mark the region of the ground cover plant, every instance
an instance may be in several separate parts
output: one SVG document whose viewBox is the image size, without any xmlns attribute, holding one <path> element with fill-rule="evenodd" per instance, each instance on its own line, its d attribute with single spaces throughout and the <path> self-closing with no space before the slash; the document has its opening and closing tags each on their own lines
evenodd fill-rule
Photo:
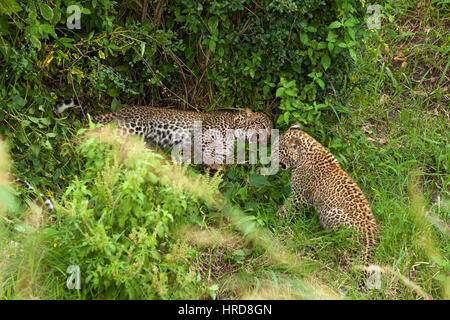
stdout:
<svg viewBox="0 0 450 320">
<path fill-rule="evenodd" d="M 446 299 L 450 298 L 448 224 L 449 200 L 449 16 L 445 1 L 378 1 L 379 13 L 361 1 L 135 1 L 30 1 L 0 0 L 0 135 L 6 140 L 0 144 L 0 298 L 5 299 L 183 299 L 296 298 L 305 299 Z M 346 229 L 331 234 L 321 228 L 314 208 L 280 217 L 277 209 L 289 195 L 289 171 L 266 177 L 259 173 L 260 164 L 229 165 L 214 180 L 202 175 L 197 166 L 182 167 L 171 164 L 167 153 L 146 149 L 138 138 L 121 143 L 112 131 L 87 130 L 82 114 L 73 111 L 58 117 L 53 109 L 58 99 L 78 97 L 95 114 L 136 104 L 169 106 L 206 112 L 228 107 L 248 107 L 270 115 L 281 132 L 296 122 L 331 151 L 367 195 L 380 228 L 380 242 L 373 261 L 382 273 L 380 287 L 364 291 L 357 290 L 357 275 L 349 253 L 357 245 L 349 239 Z M 50 214 L 31 201 L 36 195 L 12 183 L 8 172 L 28 181 L 56 203 Z M 68 266 L 80 266 L 81 276 L 80 291 L 67 288 Z M 70 28 L 66 22 L 77 23 L 66 10 L 71 4 L 80 9 L 80 29 Z M 379 22 L 379 28 L 368 27 Z"/>
</svg>

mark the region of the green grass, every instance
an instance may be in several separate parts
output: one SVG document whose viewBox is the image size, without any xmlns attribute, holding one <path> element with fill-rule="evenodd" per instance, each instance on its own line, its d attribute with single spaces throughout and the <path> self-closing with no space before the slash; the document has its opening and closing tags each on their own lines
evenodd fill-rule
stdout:
<svg viewBox="0 0 450 320">
<path fill-rule="evenodd" d="M 238 183 L 245 191 L 237 189 L 234 199 L 241 207 L 257 202 L 256 210 L 249 207 L 248 211 L 280 237 L 290 247 L 315 266 L 315 277 L 322 279 L 334 289 L 345 287 L 349 298 L 378 299 L 400 299 L 449 298 L 449 242 L 448 217 L 450 201 L 449 193 L 450 135 L 448 129 L 449 118 L 448 35 L 449 16 L 442 16 L 442 7 L 437 4 L 427 7 L 424 2 L 417 10 L 416 3 L 391 3 L 391 9 L 387 9 L 381 30 L 374 33 L 374 41 L 367 43 L 366 52 L 352 80 L 361 83 L 353 93 L 341 92 L 343 96 L 350 95 L 349 103 L 353 110 L 350 116 L 341 118 L 331 129 L 335 138 L 330 142 L 342 164 L 360 186 L 368 198 L 380 227 L 381 238 L 373 263 L 386 268 L 381 289 L 362 293 L 355 290 L 355 282 L 348 274 L 348 251 L 356 244 L 344 239 L 346 235 L 323 233 L 314 210 L 306 210 L 297 215 L 281 218 L 274 214 L 283 197 L 287 195 L 286 186 L 287 178 L 280 173 L 276 179 L 269 178 L 277 190 L 281 190 L 280 197 L 275 199 L 270 192 L 270 187 L 254 188 L 248 183 Z M 243 172 L 236 181 L 242 181 L 245 176 Z M 420 187 L 414 187 L 416 179 Z"/>
<path fill-rule="evenodd" d="M 371 44 L 357 77 L 368 77 L 368 84 L 353 96 L 352 105 L 360 107 L 348 118 L 344 118 L 336 127 L 336 134 L 349 145 L 348 151 L 342 154 L 344 165 L 359 184 L 369 199 L 380 226 L 381 242 L 375 256 L 375 263 L 388 266 L 416 283 L 435 298 L 440 297 L 449 298 L 448 277 L 448 259 L 449 255 L 448 230 L 449 178 L 448 174 L 450 155 L 448 123 L 449 117 L 449 79 L 446 70 L 448 63 L 448 27 L 449 17 L 437 16 L 440 7 L 435 4 L 428 9 L 424 2 L 419 9 L 416 3 L 400 2 L 390 12 L 396 22 L 386 25 L 378 34 L 380 41 Z M 396 279 L 386 279 L 385 289 L 374 295 L 383 298 L 410 299 L 418 297 L 414 291 L 405 289 Z M 425 238 L 434 243 L 435 256 L 424 246 Z M 412 212 L 414 203 L 422 209 L 425 214 L 418 218 Z M 414 176 L 418 177 L 420 187 L 411 190 Z"/>
<path fill-rule="evenodd" d="M 449 15 L 444 9 L 444 1 L 401 2 L 387 2 L 383 11 L 382 28 L 373 33 L 373 39 L 368 42 L 358 67 L 349 81 L 356 89 L 338 93 L 351 109 L 351 113 L 327 124 L 331 137 L 327 146 L 359 185 L 370 202 L 380 230 L 380 243 L 376 249 L 373 263 L 384 269 L 381 290 L 357 291 L 357 272 L 352 270 L 350 251 L 357 245 L 348 239 L 348 231 L 344 230 L 334 233 L 323 232 L 314 209 L 309 209 L 283 217 L 277 215 L 278 207 L 289 194 L 289 172 L 282 172 L 258 182 L 252 176 L 258 173 L 256 166 L 234 166 L 225 170 L 220 189 L 230 208 L 222 218 L 216 202 L 210 200 L 209 207 L 201 207 L 205 214 L 192 216 L 176 237 L 183 238 L 192 250 L 192 265 L 197 271 L 203 286 L 192 292 L 192 297 L 228 299 L 241 298 L 268 298 L 427 299 L 450 299 L 449 258 L 450 253 L 448 221 L 450 209 L 449 172 L 450 157 L 449 110 L 450 93 L 448 33 Z M 3 223 L 0 230 L 1 279 L 4 284 L 0 289 L 0 297 L 8 299 L 85 298 L 90 296 L 67 293 L 65 287 L 65 267 L 53 253 L 52 226 L 43 233 L 35 225 L 23 234 Z M 50 145 L 43 143 L 28 160 L 17 154 L 12 155 L 14 163 L 21 164 L 13 169 L 42 190 L 49 190 L 56 200 L 60 199 L 75 176 L 81 176 L 84 164 L 74 141 L 75 130 L 68 117 L 57 120 L 53 128 L 38 120 L 32 127 L 25 124 L 14 130 L 17 140 L 26 145 L 33 145 L 34 140 L 46 141 L 49 132 L 58 134 L 57 141 Z M 40 209 L 25 211 L 15 201 L 7 211 L 14 212 L 14 218 L 6 220 L 19 222 Z M 42 174 L 24 163 L 46 168 Z M 35 105 L 26 111 L 31 114 L 40 112 Z M 26 119 L 19 112 L 10 116 Z M 5 221 L 4 209 L 0 208 L 1 218 Z M 314 135 L 315 128 L 307 128 Z"/>
<path fill-rule="evenodd" d="M 374 263 L 392 270 L 383 277 L 382 289 L 370 291 L 364 294 L 350 289 L 347 295 L 352 298 L 385 299 L 400 299 L 449 298 L 449 244 L 448 240 L 449 180 L 450 135 L 448 129 L 449 114 L 448 39 L 448 16 L 437 15 L 443 8 L 435 4 L 429 8 L 424 4 L 417 10 L 412 3 L 403 2 L 399 4 L 391 3 L 392 9 L 388 10 L 382 28 L 374 35 L 377 42 L 369 42 L 364 56 L 354 78 L 365 83 L 352 93 L 350 101 L 353 111 L 349 117 L 344 117 L 332 128 L 335 136 L 334 144 L 345 146 L 338 156 L 343 166 L 359 184 L 369 199 L 380 227 L 381 241 L 376 251 Z M 285 219 L 277 217 L 267 218 L 266 213 L 277 209 L 273 206 L 270 210 L 259 208 L 259 217 L 292 248 L 296 248 L 301 256 L 315 262 L 320 270 L 316 276 L 323 279 L 335 289 L 353 282 L 348 278 L 345 252 L 353 245 L 336 234 L 322 234 L 316 213 L 313 209 Z M 415 169 L 421 186 L 411 191 Z M 261 195 L 255 191 L 253 197 L 257 202 L 270 203 Z M 421 209 L 425 214 L 418 217 L 413 213 L 413 203 Z M 400 275 L 412 281 L 405 283 Z M 268 189 L 260 189 L 262 194 L 267 194 Z M 283 190 L 284 185 L 276 185 L 277 189 Z M 389 16 L 393 18 L 393 23 L 388 22 Z M 410 283 L 415 283 L 422 291 Z"/>
</svg>

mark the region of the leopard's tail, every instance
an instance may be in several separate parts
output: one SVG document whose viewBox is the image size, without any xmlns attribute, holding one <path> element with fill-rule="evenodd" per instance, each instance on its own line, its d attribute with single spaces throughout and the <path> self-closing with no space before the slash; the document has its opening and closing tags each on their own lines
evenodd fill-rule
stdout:
<svg viewBox="0 0 450 320">
<path fill-rule="evenodd" d="M 57 103 L 56 108 L 57 113 L 60 114 L 66 110 L 70 108 L 75 108 L 80 109 L 85 119 L 86 123 L 89 123 L 89 119 L 90 120 L 95 123 L 106 124 L 111 122 L 115 120 L 116 118 L 113 112 L 103 114 L 94 116 L 90 114 L 87 108 L 84 104 L 79 103 L 78 100 L 72 99 L 67 99 Z"/>
<path fill-rule="evenodd" d="M 376 225 L 375 225 L 373 230 L 365 235 L 363 242 L 365 249 L 364 248 L 363 259 L 364 265 L 366 269 L 364 272 L 363 276 L 360 280 L 358 285 L 359 289 L 366 289 L 366 283 L 371 275 L 371 271 L 369 271 L 372 260 L 374 255 L 374 251 L 373 249 L 379 241 L 378 236 L 378 231 Z"/>
<path fill-rule="evenodd" d="M 54 208 L 54 206 L 51 200 L 43 194 L 41 193 L 39 193 L 39 197 L 41 198 L 43 203 L 46 207 L 49 212 L 51 212 Z M 38 194 L 35 189 L 29 182 L 16 178 L 16 182 L 24 186 L 31 191 L 36 194 Z"/>
<path fill-rule="evenodd" d="M 62 113 L 66 110 L 70 108 L 76 108 L 81 110 L 83 114 L 83 115 L 87 120 L 87 117 L 89 113 L 85 105 L 80 103 L 77 99 L 68 99 L 60 101 L 59 101 L 56 106 L 56 110 L 58 114 Z"/>
</svg>

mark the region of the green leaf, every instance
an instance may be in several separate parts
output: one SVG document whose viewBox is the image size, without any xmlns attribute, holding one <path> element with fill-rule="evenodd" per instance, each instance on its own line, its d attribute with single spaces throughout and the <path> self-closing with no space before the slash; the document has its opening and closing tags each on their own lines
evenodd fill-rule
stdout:
<svg viewBox="0 0 450 320">
<path fill-rule="evenodd" d="M 111 104 L 111 109 L 112 111 L 116 111 L 122 108 L 122 104 L 121 104 L 120 100 L 119 100 L 116 98 L 114 98 Z"/>
<path fill-rule="evenodd" d="M 309 42 L 309 38 L 307 34 L 308 33 L 302 33 L 304 32 L 300 33 L 300 39 L 303 44 L 307 45 Z"/>
<path fill-rule="evenodd" d="M 282 97 L 284 94 L 284 90 L 286 90 L 282 87 L 281 87 L 277 89 L 276 92 L 276 97 Z"/>
<path fill-rule="evenodd" d="M 32 144 L 30 147 L 31 150 L 35 156 L 38 156 L 40 152 L 40 146 L 36 144 Z"/>
<path fill-rule="evenodd" d="M 42 35 L 43 38 L 48 38 L 48 35 L 50 35 L 54 38 L 55 38 L 56 40 L 57 36 L 54 30 L 54 27 L 48 24 L 42 24 L 40 25 L 39 26 L 39 31 Z"/>
<path fill-rule="evenodd" d="M 107 90 L 107 94 L 111 96 L 112 97 L 118 97 L 120 94 L 121 93 L 119 89 L 115 88 L 110 88 Z"/>
<path fill-rule="evenodd" d="M 51 122 L 49 118 L 39 118 L 40 122 L 45 125 L 47 125 L 47 126 L 51 124 Z"/>
<path fill-rule="evenodd" d="M 53 148 L 51 144 L 47 139 L 43 145 L 45 149 L 49 150 L 53 150 Z"/>
<path fill-rule="evenodd" d="M 34 35 L 33 34 L 30 38 L 30 40 L 33 46 L 37 48 L 39 51 L 41 48 L 41 43 L 39 39 Z"/>
<path fill-rule="evenodd" d="M 337 34 L 330 30 L 327 35 L 326 41 L 331 42 L 335 42 L 338 36 L 337 35 Z"/>
<path fill-rule="evenodd" d="M 319 85 L 323 90 L 325 87 L 325 85 L 322 79 L 318 78 L 315 78 L 315 80 Z"/>
<path fill-rule="evenodd" d="M 48 21 L 52 20 L 53 16 L 54 16 L 53 11 L 51 7 L 44 3 L 39 3 L 40 11 L 42 16 Z"/>
<path fill-rule="evenodd" d="M 353 17 L 352 17 L 347 20 L 346 21 L 344 24 L 344 26 L 348 27 L 352 27 L 355 26 L 358 21 Z"/>
<path fill-rule="evenodd" d="M 213 52 L 214 54 L 216 47 L 216 42 L 214 40 L 210 39 L 209 43 L 209 47 L 212 53 Z"/>
<path fill-rule="evenodd" d="M 219 47 L 218 52 L 219 57 L 223 57 L 225 55 L 225 51 L 223 47 Z"/>
<path fill-rule="evenodd" d="M 0 7 L 2 12 L 7 15 L 11 15 L 12 13 L 16 13 L 22 11 L 22 7 L 14 0 L 0 0 Z"/>
<path fill-rule="evenodd" d="M 315 65 L 316 61 L 316 55 L 312 48 L 310 46 L 307 51 L 309 57 L 313 65 Z"/>
<path fill-rule="evenodd" d="M 12 102 L 13 106 L 17 109 L 19 109 L 25 106 L 26 105 L 26 101 L 21 97 L 17 95 L 13 98 Z"/>
<path fill-rule="evenodd" d="M 208 19 L 208 26 L 211 32 L 212 33 L 214 34 L 217 29 L 219 21 L 217 16 L 213 16 Z"/>
<path fill-rule="evenodd" d="M 296 64 L 292 64 L 292 69 L 296 72 L 300 74 L 302 73 L 302 67 L 300 63 L 294 63 Z"/>
<path fill-rule="evenodd" d="M 331 42 L 329 42 L 328 45 L 328 49 L 331 53 L 332 52 L 334 48 L 334 44 Z"/>
<path fill-rule="evenodd" d="M 317 47 L 317 49 L 321 50 L 327 48 L 327 43 L 323 41 L 319 43 Z"/>
<path fill-rule="evenodd" d="M 338 28 L 342 26 L 341 22 L 337 21 L 332 22 L 329 26 L 329 28 L 334 29 Z"/>
<path fill-rule="evenodd" d="M 353 40 L 355 40 L 355 33 L 354 29 L 350 28 L 348 29 L 348 33 L 352 39 Z"/>
<path fill-rule="evenodd" d="M 4 16 L 0 16 L 0 35 L 7 35 L 11 33 L 10 30 L 8 21 L 6 17 Z"/>
<path fill-rule="evenodd" d="M 219 286 L 217 285 L 213 285 L 208 288 L 208 290 L 210 295 L 213 300 L 216 300 L 217 294 L 217 290 L 218 292 Z"/>
<path fill-rule="evenodd" d="M 330 57 L 329 57 L 328 53 L 326 53 L 322 55 L 321 59 L 321 63 L 325 71 L 326 70 L 327 70 L 331 63 Z"/>
<path fill-rule="evenodd" d="M 285 91 L 285 93 L 289 96 L 293 97 L 297 96 L 297 91 L 296 89 L 288 88 Z"/>
<path fill-rule="evenodd" d="M 347 49 L 349 50 L 349 53 L 352 58 L 356 61 L 357 61 L 357 56 L 355 51 L 353 51 L 355 50 L 351 48 Z"/>
<path fill-rule="evenodd" d="M 290 112 L 288 111 L 283 114 L 283 119 L 285 123 L 285 124 L 289 124 Z"/>
<path fill-rule="evenodd" d="M 219 288 L 219 286 L 215 284 L 215 285 L 210 286 L 208 289 L 212 291 L 217 291 Z"/>
<path fill-rule="evenodd" d="M 57 42 L 60 42 L 64 47 L 69 48 L 73 48 L 72 44 L 70 43 L 74 41 L 74 39 L 70 38 L 63 37 L 58 39 L 59 41 Z"/>
<path fill-rule="evenodd" d="M 296 80 L 292 80 L 288 82 L 283 86 L 286 88 L 291 88 L 296 86 Z"/>
</svg>

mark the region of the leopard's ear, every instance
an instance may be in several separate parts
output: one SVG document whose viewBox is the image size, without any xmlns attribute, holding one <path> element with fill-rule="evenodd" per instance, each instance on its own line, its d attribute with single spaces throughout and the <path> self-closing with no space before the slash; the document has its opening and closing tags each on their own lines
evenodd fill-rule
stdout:
<svg viewBox="0 0 450 320">
<path fill-rule="evenodd" d="M 300 146 L 295 138 L 290 138 L 287 142 L 287 149 L 292 153 L 296 153 L 300 150 Z"/>
<path fill-rule="evenodd" d="M 288 129 L 291 130 L 301 130 L 301 128 L 300 124 L 297 123 L 293 125 Z"/>
<path fill-rule="evenodd" d="M 245 108 L 246 115 L 247 119 L 246 120 L 246 124 L 247 124 L 249 120 L 253 115 L 253 110 L 249 108 Z"/>
<path fill-rule="evenodd" d="M 252 109 L 248 108 L 246 108 L 244 109 L 247 115 L 251 115 L 253 113 Z"/>
</svg>

